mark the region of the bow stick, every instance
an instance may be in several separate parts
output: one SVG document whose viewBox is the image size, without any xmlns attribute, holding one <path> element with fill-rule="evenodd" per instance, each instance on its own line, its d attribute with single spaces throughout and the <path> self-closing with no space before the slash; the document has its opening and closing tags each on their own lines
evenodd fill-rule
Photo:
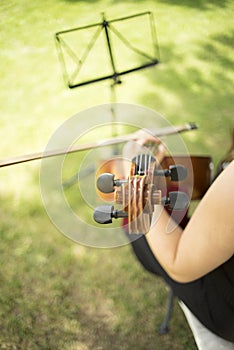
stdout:
<svg viewBox="0 0 234 350">
<path fill-rule="evenodd" d="M 136 136 L 134 132 L 130 134 L 127 134 L 119 137 L 115 137 L 95 142 L 88 143 L 74 146 L 68 149 L 58 149 L 44 152 L 40 152 L 19 156 L 4 159 L 0 161 L 0 168 L 31 161 L 36 160 L 52 157 L 73 153 L 112 145 L 120 144 L 125 142 L 132 141 L 136 140 Z M 171 127 L 166 127 L 154 130 L 149 130 L 145 129 L 151 136 L 158 137 L 175 134 L 194 129 L 197 129 L 197 125 L 194 123 L 188 123 L 183 126 Z"/>
</svg>

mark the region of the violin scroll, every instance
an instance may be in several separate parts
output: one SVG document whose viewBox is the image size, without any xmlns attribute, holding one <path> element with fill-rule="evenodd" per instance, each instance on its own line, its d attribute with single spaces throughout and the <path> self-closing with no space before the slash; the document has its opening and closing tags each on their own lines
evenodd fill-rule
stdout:
<svg viewBox="0 0 234 350">
<path fill-rule="evenodd" d="M 187 177 L 187 171 L 185 167 L 181 165 L 174 165 L 165 170 L 156 169 L 156 160 L 150 156 L 144 155 L 144 163 L 141 156 L 141 165 L 137 162 L 133 162 L 131 171 L 128 179 L 115 179 L 114 174 L 108 173 L 104 173 L 99 176 L 97 180 L 97 187 L 101 192 L 108 193 L 114 192 L 115 202 L 122 207 L 119 211 L 112 206 L 101 206 L 95 209 L 94 216 L 94 220 L 101 224 L 108 224 L 112 223 L 112 219 L 124 218 L 128 218 L 128 232 L 131 233 L 145 234 L 149 231 L 153 212 L 155 205 L 169 206 L 170 210 L 183 210 L 187 208 L 189 204 L 189 198 L 187 194 L 179 191 L 173 192 L 169 192 L 168 196 L 163 196 L 161 190 L 157 185 L 157 177 L 160 176 L 170 177 L 171 181 L 180 181 Z"/>
</svg>

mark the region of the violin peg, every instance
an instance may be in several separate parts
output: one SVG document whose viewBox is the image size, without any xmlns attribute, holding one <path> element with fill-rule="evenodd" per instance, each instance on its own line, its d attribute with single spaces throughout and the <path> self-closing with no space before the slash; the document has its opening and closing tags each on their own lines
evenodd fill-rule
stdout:
<svg viewBox="0 0 234 350">
<path fill-rule="evenodd" d="M 173 165 L 169 167 L 171 181 L 183 181 L 187 176 L 188 172 L 186 168 L 184 166 L 180 165 Z"/>
<path fill-rule="evenodd" d="M 187 194 L 183 192 L 179 191 L 172 191 L 174 192 L 170 192 L 168 197 L 163 197 L 162 200 L 162 204 L 165 205 L 169 205 L 169 208 L 172 210 L 183 210 L 188 208 L 189 204 L 189 198 Z"/>
<path fill-rule="evenodd" d="M 112 223 L 112 215 L 114 208 L 113 206 L 103 205 L 104 206 L 100 206 L 95 209 L 93 217 L 96 222 L 102 224 L 107 224 Z"/>
<path fill-rule="evenodd" d="M 114 175 L 110 173 L 104 173 L 100 175 L 97 180 L 97 187 L 101 192 L 105 193 L 109 193 L 114 192 Z"/>
<path fill-rule="evenodd" d="M 124 183 L 126 183 L 129 181 L 124 179 L 123 180 L 118 179 L 114 180 L 114 176 L 116 175 L 109 173 L 104 173 L 100 175 L 97 180 L 97 186 L 100 191 L 104 193 L 110 193 L 115 191 L 115 186 L 119 187 L 120 186 Z"/>
<path fill-rule="evenodd" d="M 161 176 L 170 177 L 171 181 L 182 181 L 186 178 L 188 173 L 186 168 L 182 165 L 171 165 L 169 168 L 164 170 L 156 169 L 154 173 L 155 176 Z"/>
<path fill-rule="evenodd" d="M 114 206 L 102 205 L 104 206 L 100 206 L 95 209 L 93 217 L 96 222 L 100 224 L 107 224 L 112 223 L 112 218 L 118 219 L 119 218 L 124 218 L 128 217 L 128 213 L 120 210 L 116 210 L 115 211 Z"/>
</svg>

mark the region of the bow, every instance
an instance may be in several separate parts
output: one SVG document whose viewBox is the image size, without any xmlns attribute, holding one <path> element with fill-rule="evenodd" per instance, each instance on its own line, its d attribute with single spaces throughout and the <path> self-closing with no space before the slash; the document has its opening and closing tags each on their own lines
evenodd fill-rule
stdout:
<svg viewBox="0 0 234 350">
<path fill-rule="evenodd" d="M 51 157 L 74 153 L 92 149 L 97 148 L 124 143 L 136 139 L 136 133 L 128 134 L 119 137 L 115 137 L 98 141 L 74 146 L 68 149 L 58 149 L 44 152 L 40 152 L 18 156 L 0 160 L 0 167 L 5 167 L 13 165 Z M 190 123 L 183 126 L 173 127 L 167 127 L 155 130 L 148 131 L 152 136 L 157 137 L 161 137 L 161 136 L 174 134 L 193 129 L 197 129 L 197 125 L 194 123 Z"/>
</svg>

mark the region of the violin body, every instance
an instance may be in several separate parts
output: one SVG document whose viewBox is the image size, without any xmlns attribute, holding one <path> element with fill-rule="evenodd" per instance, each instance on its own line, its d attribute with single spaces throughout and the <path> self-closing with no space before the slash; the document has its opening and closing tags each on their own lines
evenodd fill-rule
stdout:
<svg viewBox="0 0 234 350">
<path fill-rule="evenodd" d="M 186 178 L 179 183 L 186 188 L 190 196 L 191 200 L 197 200 L 201 199 L 209 187 L 212 181 L 212 171 L 213 167 L 212 158 L 207 156 L 194 156 L 196 155 L 190 157 L 186 156 L 174 156 L 172 157 L 168 156 L 164 157 L 163 161 L 162 161 L 161 165 L 163 169 L 169 168 L 169 166 L 179 164 L 184 166 L 187 170 L 188 174 Z M 170 181 L 166 178 L 167 187 L 172 187 L 178 184 L 174 181 Z"/>
</svg>

